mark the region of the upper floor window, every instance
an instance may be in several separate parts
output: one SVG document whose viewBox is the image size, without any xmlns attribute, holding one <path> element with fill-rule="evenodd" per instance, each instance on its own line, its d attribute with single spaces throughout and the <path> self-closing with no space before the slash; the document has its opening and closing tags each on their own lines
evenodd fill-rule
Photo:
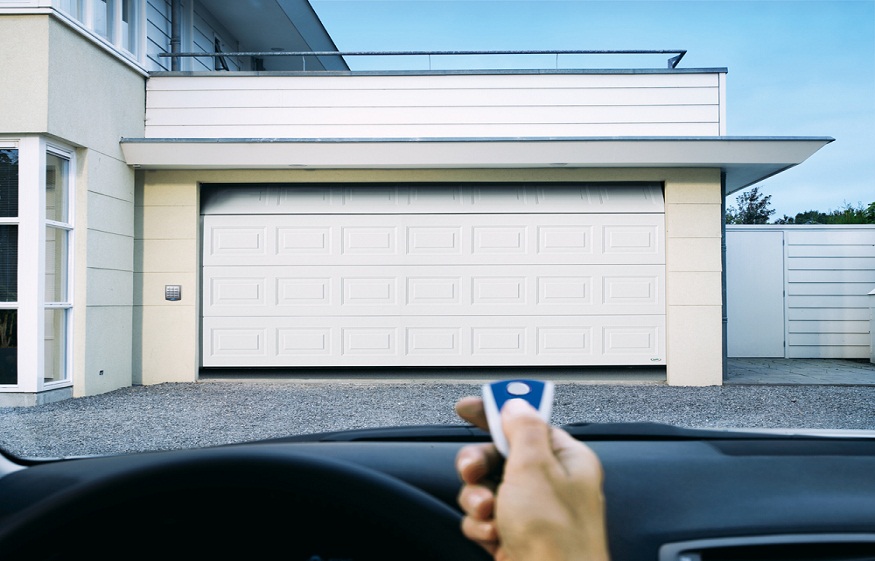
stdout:
<svg viewBox="0 0 875 561">
<path fill-rule="evenodd" d="M 142 48 L 144 28 L 141 24 L 144 0 L 54 0 L 55 6 L 91 31 L 107 40 L 116 47 L 130 54 L 139 59 Z"/>
</svg>

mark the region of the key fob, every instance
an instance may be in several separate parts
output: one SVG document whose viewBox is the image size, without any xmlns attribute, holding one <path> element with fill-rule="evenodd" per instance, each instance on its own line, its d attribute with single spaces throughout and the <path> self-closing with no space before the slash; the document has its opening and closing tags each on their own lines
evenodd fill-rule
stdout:
<svg viewBox="0 0 875 561">
<path fill-rule="evenodd" d="M 533 407 L 545 421 L 549 423 L 551 414 L 554 394 L 554 383 L 547 381 L 524 379 L 513 379 L 493 382 L 482 385 L 482 390 L 484 406 L 491 436 L 495 445 L 502 455 L 507 456 L 508 452 L 508 444 L 501 426 L 500 412 L 505 403 L 512 399 L 523 399 Z"/>
</svg>

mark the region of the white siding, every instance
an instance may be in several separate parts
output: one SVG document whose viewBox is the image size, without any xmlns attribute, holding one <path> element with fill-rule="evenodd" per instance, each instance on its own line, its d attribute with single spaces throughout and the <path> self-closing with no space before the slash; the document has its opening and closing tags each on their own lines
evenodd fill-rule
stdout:
<svg viewBox="0 0 875 561">
<path fill-rule="evenodd" d="M 780 230 L 784 232 L 785 242 L 783 256 L 786 358 L 831 358 L 862 359 L 870 357 L 870 326 L 867 294 L 875 288 L 875 226 L 859 225 L 855 226 L 737 226 L 727 227 L 727 248 L 733 243 L 732 232 L 747 231 Z M 729 315 L 731 319 L 733 311 L 730 306 Z"/>
<path fill-rule="evenodd" d="M 790 227 L 785 230 L 787 279 L 787 358 L 869 358 L 868 292 L 875 289 L 875 226 L 847 227 Z"/>
<path fill-rule="evenodd" d="M 188 2 L 183 2 L 183 16 L 182 31 L 183 39 L 189 38 L 187 42 L 183 40 L 182 50 L 192 52 L 214 52 L 214 38 L 218 36 L 226 52 L 237 51 L 237 40 L 211 17 L 209 13 L 197 1 L 193 6 L 193 10 L 188 6 Z M 171 67 L 171 59 L 158 57 L 159 53 L 170 52 L 171 24 L 171 4 L 169 0 L 147 0 L 147 70 L 152 71 L 168 71 Z M 181 68 L 185 70 L 214 70 L 213 57 L 205 58 L 182 59 Z M 237 58 L 225 57 L 230 70 L 241 70 L 241 63 Z"/>
<path fill-rule="evenodd" d="M 171 15 L 170 2 L 166 0 L 147 0 L 147 37 L 146 44 L 147 70 L 152 71 L 170 70 L 170 59 L 160 58 L 157 54 L 170 51 L 171 22 L 170 24 Z"/>
<path fill-rule="evenodd" d="M 324 138 L 425 137 L 718 136 L 721 130 L 720 73 L 669 73 L 637 74 L 540 74 L 460 75 L 246 76 L 152 77 L 147 84 L 147 138 Z"/>
<path fill-rule="evenodd" d="M 192 48 L 192 52 L 215 52 L 214 39 L 219 38 L 222 52 L 239 52 L 237 41 L 223 26 L 217 22 L 205 8 L 198 3 L 194 3 Z M 194 71 L 215 69 L 213 58 L 197 58 L 191 67 Z M 224 59 L 230 71 L 241 70 L 241 64 L 237 58 L 225 57 Z"/>
</svg>

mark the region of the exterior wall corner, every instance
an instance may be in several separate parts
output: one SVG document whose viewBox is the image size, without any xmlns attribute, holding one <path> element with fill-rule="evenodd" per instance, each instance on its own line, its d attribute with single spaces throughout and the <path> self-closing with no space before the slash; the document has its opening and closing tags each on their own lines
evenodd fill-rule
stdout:
<svg viewBox="0 0 875 561">
<path fill-rule="evenodd" d="M 667 384 L 677 386 L 695 386 L 722 385 L 724 376 L 723 344 L 722 267 L 721 247 L 722 231 L 722 190 L 719 170 L 684 170 L 680 173 L 668 175 L 665 182 L 666 242 L 666 323 Z"/>
</svg>

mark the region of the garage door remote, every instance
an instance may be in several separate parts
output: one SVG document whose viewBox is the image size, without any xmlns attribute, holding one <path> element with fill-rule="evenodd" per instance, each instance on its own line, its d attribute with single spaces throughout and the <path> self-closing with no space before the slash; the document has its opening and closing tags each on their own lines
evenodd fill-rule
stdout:
<svg viewBox="0 0 875 561">
<path fill-rule="evenodd" d="M 494 444 L 503 455 L 507 457 L 508 449 L 508 444 L 501 427 L 500 412 L 505 403 L 512 399 L 523 399 L 533 407 L 546 422 L 550 422 L 554 392 L 554 383 L 547 381 L 524 379 L 511 379 L 484 384 L 482 390 L 484 405 L 490 432 Z"/>
</svg>

